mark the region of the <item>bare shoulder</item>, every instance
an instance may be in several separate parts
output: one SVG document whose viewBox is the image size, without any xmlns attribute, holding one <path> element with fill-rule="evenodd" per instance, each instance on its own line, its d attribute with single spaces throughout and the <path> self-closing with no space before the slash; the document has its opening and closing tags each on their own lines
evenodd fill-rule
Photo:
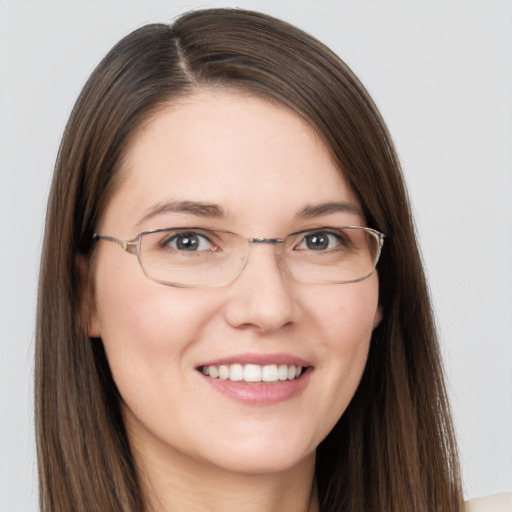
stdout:
<svg viewBox="0 0 512 512">
<path fill-rule="evenodd" d="M 512 493 L 505 494 L 500 494 L 479 498 L 472 499 L 465 504 L 464 512 L 512 512 Z"/>
</svg>

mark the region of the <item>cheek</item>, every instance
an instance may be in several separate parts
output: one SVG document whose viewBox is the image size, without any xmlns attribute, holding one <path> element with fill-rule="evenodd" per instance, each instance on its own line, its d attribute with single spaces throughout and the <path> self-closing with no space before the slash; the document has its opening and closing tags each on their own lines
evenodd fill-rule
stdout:
<svg viewBox="0 0 512 512">
<path fill-rule="evenodd" d="M 213 313 L 213 304 L 195 299 L 195 290 L 176 289 L 156 284 L 147 279 L 138 268 L 126 268 L 105 264 L 97 269 L 95 298 L 96 314 L 99 335 L 102 339 L 113 376 L 123 396 L 123 389 L 129 389 L 135 382 L 137 386 L 152 386 L 157 382 L 161 385 L 170 385 L 178 372 L 188 365 L 184 356 L 189 345 L 200 336 L 203 324 L 198 318 L 204 321 Z"/>
<path fill-rule="evenodd" d="M 316 369 L 322 377 L 322 398 L 318 405 L 318 414 L 325 413 L 325 418 L 320 435 L 322 439 L 329 432 L 345 411 L 358 386 L 366 364 L 372 334 L 378 311 L 378 284 L 376 279 L 365 282 L 344 285 L 325 291 L 321 300 L 317 300 L 315 305 L 317 333 L 317 342 L 320 363 Z"/>
<path fill-rule="evenodd" d="M 380 316 L 378 304 L 378 282 L 376 277 L 357 283 L 350 283 L 329 288 L 314 302 L 317 324 L 324 326 L 321 330 L 323 334 L 320 341 L 326 350 L 348 354 L 352 352 L 358 352 L 360 345 L 367 346 L 371 337 L 372 332 Z"/>
</svg>

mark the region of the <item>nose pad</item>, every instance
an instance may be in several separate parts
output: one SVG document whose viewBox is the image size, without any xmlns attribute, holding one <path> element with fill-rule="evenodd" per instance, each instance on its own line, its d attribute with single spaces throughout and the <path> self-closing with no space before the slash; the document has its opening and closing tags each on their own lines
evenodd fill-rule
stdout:
<svg viewBox="0 0 512 512">
<path fill-rule="evenodd" d="M 293 294 L 293 284 L 281 263 L 279 257 L 280 244 L 272 244 L 270 248 L 263 242 L 258 242 L 250 247 L 250 254 L 240 275 L 230 286 L 230 295 L 226 304 L 225 317 L 228 323 L 233 327 L 250 329 L 261 332 L 271 332 L 294 322 L 297 318 L 298 306 Z"/>
</svg>

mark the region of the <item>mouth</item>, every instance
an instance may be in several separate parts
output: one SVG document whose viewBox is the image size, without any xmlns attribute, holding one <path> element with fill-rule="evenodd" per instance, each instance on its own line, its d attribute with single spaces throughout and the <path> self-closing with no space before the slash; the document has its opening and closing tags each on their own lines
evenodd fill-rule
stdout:
<svg viewBox="0 0 512 512">
<path fill-rule="evenodd" d="M 265 365 L 233 363 L 235 364 L 208 365 L 204 365 L 197 368 L 202 374 L 211 378 L 234 382 L 255 383 L 276 383 L 295 380 L 299 378 L 307 367 L 295 365 L 279 364 L 269 364 Z"/>
<path fill-rule="evenodd" d="M 266 406 L 280 403 L 301 395 L 308 385 L 315 367 L 307 360 L 284 353 L 265 354 L 247 353 L 210 361 L 203 362 L 195 368 L 202 379 L 214 389 L 227 397 L 251 406 Z"/>
</svg>

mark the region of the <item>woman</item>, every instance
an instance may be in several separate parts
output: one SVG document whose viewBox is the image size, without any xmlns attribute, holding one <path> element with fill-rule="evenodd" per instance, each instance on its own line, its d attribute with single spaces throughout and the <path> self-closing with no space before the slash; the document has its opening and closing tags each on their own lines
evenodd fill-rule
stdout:
<svg viewBox="0 0 512 512">
<path fill-rule="evenodd" d="M 39 297 L 36 378 L 36 403 L 41 505 L 43 511 L 139 510 L 456 511 L 463 509 L 458 462 L 430 305 L 399 165 L 388 132 L 373 102 L 351 71 L 323 45 L 291 26 L 261 14 L 232 10 L 207 10 L 187 14 L 171 25 L 150 25 L 137 30 L 118 43 L 92 74 L 72 113 L 60 149 L 48 208 Z"/>
</svg>

